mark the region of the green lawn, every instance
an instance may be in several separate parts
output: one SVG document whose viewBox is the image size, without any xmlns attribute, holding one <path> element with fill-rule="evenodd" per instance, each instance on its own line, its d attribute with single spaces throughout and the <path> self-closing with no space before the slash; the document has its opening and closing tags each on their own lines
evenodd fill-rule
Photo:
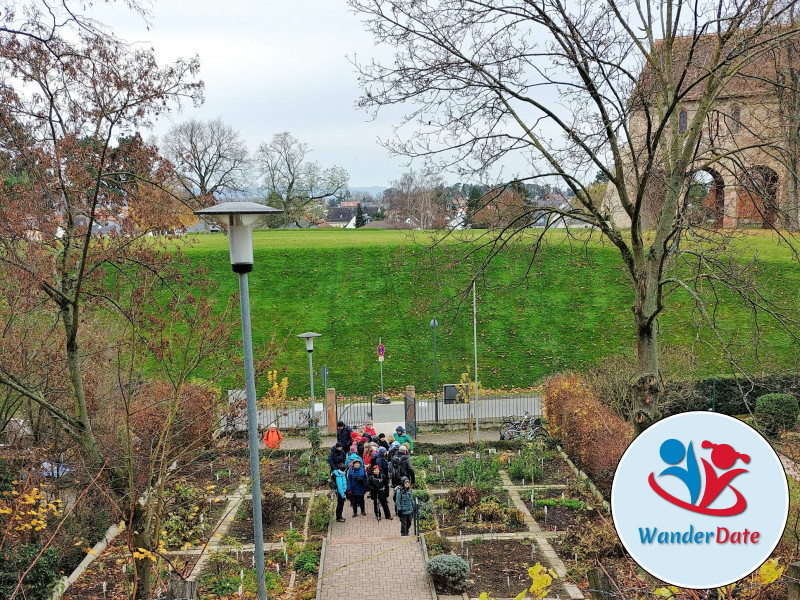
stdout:
<svg viewBox="0 0 800 600">
<path fill-rule="evenodd" d="M 433 388 L 433 359 L 431 317 L 437 315 L 439 384 L 455 382 L 472 362 L 472 309 L 469 282 L 484 253 L 478 249 L 468 259 L 460 260 L 469 250 L 475 250 L 480 231 L 464 234 L 464 241 L 452 239 L 432 251 L 430 233 L 369 230 L 322 230 L 257 231 L 254 235 L 255 269 L 250 278 L 253 327 L 256 346 L 274 335 L 289 342 L 279 365 L 289 378 L 291 395 L 308 394 L 308 364 L 303 342 L 292 337 L 309 329 L 324 334 L 315 344 L 315 371 L 327 363 L 330 372 L 329 383 L 342 394 L 375 393 L 380 385 L 376 348 L 380 336 L 387 348 L 384 372 L 386 389 L 398 390 L 409 384 L 424 392 Z M 549 374 L 566 369 L 581 369 L 610 354 L 634 352 L 635 342 L 631 313 L 632 291 L 616 250 L 596 237 L 583 243 L 568 242 L 562 232 L 553 232 L 536 262 L 525 239 L 500 252 L 478 284 L 478 334 L 479 378 L 489 388 L 532 386 Z M 740 343 L 735 349 L 750 367 L 767 371 L 796 368 L 797 344 L 768 316 L 761 322 L 760 353 L 754 354 L 752 318 L 740 301 L 723 293 L 718 310 L 721 324 Z M 736 257 L 759 257 L 758 275 L 769 295 L 795 314 L 800 287 L 800 271 L 786 245 L 779 245 L 773 236 L 754 233 L 736 242 Z M 662 341 L 681 362 L 694 351 L 697 374 L 724 373 L 730 369 L 705 342 L 713 340 L 709 331 L 702 330 L 698 341 L 692 304 L 686 292 L 674 294 L 661 320 Z M 193 262 L 205 265 L 219 284 L 218 296 L 223 299 L 237 291 L 237 281 L 230 269 L 225 234 L 188 236 L 185 251 Z M 232 381 L 221 383 L 226 387 L 241 385 Z"/>
</svg>

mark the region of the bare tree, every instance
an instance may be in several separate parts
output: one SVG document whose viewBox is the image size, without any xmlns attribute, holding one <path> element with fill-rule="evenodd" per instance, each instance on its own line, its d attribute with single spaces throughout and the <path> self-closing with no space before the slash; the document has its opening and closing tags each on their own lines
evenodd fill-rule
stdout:
<svg viewBox="0 0 800 600">
<path fill-rule="evenodd" d="M 523 181 L 560 179 L 575 196 L 565 207 L 535 207 L 485 237 L 473 248 L 488 247 L 487 261 L 543 213 L 590 225 L 616 247 L 631 283 L 638 360 L 633 417 L 638 432 L 658 418 L 662 390 L 659 361 L 659 316 L 675 292 L 684 292 L 694 299 L 707 322 L 714 327 L 714 312 L 705 308 L 702 285 L 726 286 L 756 309 L 753 314 L 772 313 L 782 324 L 789 324 L 753 285 L 753 267 L 724 254 L 729 248 L 720 229 L 707 228 L 698 238 L 686 234 L 694 226 L 685 197 L 697 170 L 711 170 L 742 149 L 718 146 L 708 134 L 720 111 L 719 101 L 730 87 L 741 85 L 742 73 L 755 71 L 767 50 L 779 39 L 794 38 L 795 32 L 782 26 L 791 2 L 744 2 L 725 0 L 697 3 L 680 0 L 592 0 L 576 4 L 558 0 L 485 2 L 481 0 L 349 0 L 349 4 L 363 15 L 377 42 L 395 48 L 390 60 L 357 64 L 364 92 L 359 105 L 371 111 L 398 104 L 412 104 L 403 123 L 414 134 L 386 142 L 392 151 L 471 174 L 487 174 L 515 155 L 531 164 Z M 597 204 L 587 183 L 598 170 L 608 182 L 609 203 Z M 546 227 L 536 236 L 532 256 L 539 250 Z"/>
<path fill-rule="evenodd" d="M 190 120 L 176 125 L 164 136 L 164 150 L 167 158 L 174 163 L 177 182 L 191 198 L 206 198 L 206 204 L 210 202 L 209 198 L 217 196 L 228 196 L 241 192 L 246 184 L 249 165 L 247 145 L 238 131 L 218 118 L 210 121 Z"/>
<path fill-rule="evenodd" d="M 311 149 L 288 132 L 282 132 L 274 135 L 270 142 L 261 144 L 258 150 L 256 160 L 260 172 L 264 178 L 264 185 L 267 191 L 266 203 L 284 211 L 281 220 L 283 225 L 287 226 L 303 217 L 312 204 L 346 190 L 350 176 L 345 169 L 337 166 L 325 168 L 315 162 L 307 162 L 306 158 Z"/>
<path fill-rule="evenodd" d="M 415 227 L 422 229 L 429 229 L 443 224 L 446 216 L 446 199 L 443 180 L 441 176 L 430 171 L 417 172 L 412 169 L 402 174 L 399 180 L 391 182 L 393 192 L 389 194 L 389 213 L 394 220 L 412 219 Z"/>
</svg>

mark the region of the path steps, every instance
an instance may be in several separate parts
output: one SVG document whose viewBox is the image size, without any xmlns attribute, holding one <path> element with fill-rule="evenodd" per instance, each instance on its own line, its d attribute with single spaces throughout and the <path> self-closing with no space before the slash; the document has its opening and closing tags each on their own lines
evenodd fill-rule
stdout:
<svg viewBox="0 0 800 600">
<path fill-rule="evenodd" d="M 332 522 L 320 570 L 320 582 L 317 600 L 350 600 L 357 595 L 364 582 L 372 580 L 372 574 L 379 573 L 381 584 L 385 589 L 394 590 L 404 598 L 419 600 L 436 599 L 425 570 L 425 561 L 420 540 L 414 536 L 400 536 L 400 518 L 377 521 L 373 513 L 371 501 L 367 498 L 367 515 L 353 518 L 349 503 L 344 508 L 345 523 Z"/>
</svg>

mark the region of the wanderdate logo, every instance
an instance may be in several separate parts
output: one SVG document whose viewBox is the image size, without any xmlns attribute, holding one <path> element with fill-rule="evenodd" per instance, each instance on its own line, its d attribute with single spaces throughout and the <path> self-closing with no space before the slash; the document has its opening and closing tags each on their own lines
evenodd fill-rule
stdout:
<svg viewBox="0 0 800 600">
<path fill-rule="evenodd" d="M 768 558 L 782 535 L 788 513 L 788 485 L 780 460 L 765 439 L 742 421 L 716 413 L 693 412 L 676 415 L 653 425 L 631 443 L 619 463 L 612 488 L 612 513 L 616 529 L 625 548 L 642 567 L 656 577 L 676 586 L 699 589 L 724 586 L 749 574 Z"/>
</svg>

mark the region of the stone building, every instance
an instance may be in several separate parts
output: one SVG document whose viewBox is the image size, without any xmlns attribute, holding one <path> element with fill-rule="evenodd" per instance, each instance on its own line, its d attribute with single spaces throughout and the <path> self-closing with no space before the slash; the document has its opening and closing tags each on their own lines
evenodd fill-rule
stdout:
<svg viewBox="0 0 800 600">
<path fill-rule="evenodd" d="M 683 208 L 690 222 L 718 227 L 769 226 L 797 226 L 797 191 L 798 123 L 800 119 L 800 93 L 797 86 L 798 52 L 791 42 L 764 44 L 753 53 L 716 97 L 704 122 L 692 169 L 687 175 L 682 192 L 686 198 Z M 679 38 L 675 43 L 676 56 L 680 56 L 681 46 L 693 45 L 689 60 L 676 58 L 675 77 L 682 76 L 682 96 L 677 106 L 678 135 L 685 134 L 703 99 L 703 78 L 708 76 L 710 56 L 716 46 L 713 36 Z M 648 125 L 644 103 L 664 97 L 650 93 L 656 83 L 646 67 L 631 97 L 629 127 L 632 151 L 645 155 L 647 146 L 655 137 Z M 663 197 L 665 180 L 657 175 L 645 191 L 643 206 L 643 225 L 646 229 L 660 208 L 659 197 Z M 616 189 L 609 185 L 603 203 L 619 227 L 630 228 L 630 218 L 620 204 Z M 625 179 L 635 185 L 636 175 L 630 166 Z M 657 107 L 647 106 L 654 114 Z M 629 153 L 629 165 L 634 164 Z"/>
</svg>

